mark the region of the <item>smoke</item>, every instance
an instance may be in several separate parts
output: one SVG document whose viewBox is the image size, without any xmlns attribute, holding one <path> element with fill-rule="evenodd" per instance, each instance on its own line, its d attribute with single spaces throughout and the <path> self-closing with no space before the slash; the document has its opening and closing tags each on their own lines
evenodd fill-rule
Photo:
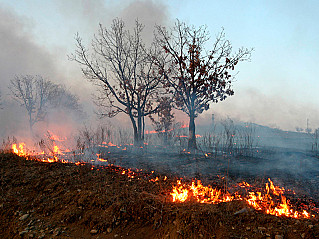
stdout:
<svg viewBox="0 0 319 239">
<path fill-rule="evenodd" d="M 314 105 L 303 103 L 294 103 L 287 100 L 284 96 L 275 94 L 271 95 L 267 95 L 256 89 L 241 89 L 237 90 L 234 96 L 230 97 L 224 101 L 212 105 L 211 110 L 202 115 L 198 120 L 199 123 L 209 122 L 212 113 L 220 116 L 224 118 L 228 116 L 232 118 L 246 122 L 251 122 L 271 127 L 295 131 L 296 127 L 300 127 L 304 129 L 307 127 L 307 119 L 309 119 L 309 128 L 315 129 L 319 127 L 319 111 Z"/>
<path fill-rule="evenodd" d="M 78 31 L 88 45 L 96 32 L 100 22 L 104 27 L 109 27 L 113 19 L 117 17 L 123 18 L 129 28 L 133 26 L 134 20 L 138 18 L 141 23 L 145 25 L 144 36 L 153 36 L 153 29 L 155 24 L 164 24 L 169 21 L 166 7 L 162 3 L 153 1 L 90 1 L 86 0 L 78 1 L 74 0 L 68 1 L 54 0 L 50 6 L 50 18 L 64 26 L 52 24 L 55 28 L 48 30 L 51 25 L 46 27 L 46 23 L 38 22 L 31 16 L 19 15 L 17 11 L 0 3 L 0 50 L 1 87 L 3 106 L 0 116 L 1 129 L 0 136 L 3 137 L 21 134 L 22 131 L 27 130 L 28 126 L 25 109 L 14 102 L 7 87 L 12 79 L 17 75 L 40 75 L 56 83 L 65 85 L 71 92 L 79 96 L 85 111 L 89 117 L 85 124 L 94 124 L 99 121 L 94 113 L 94 105 L 92 101 L 92 95 L 97 91 L 82 75 L 80 67 L 77 63 L 69 61 L 67 56 L 76 50 L 74 36 Z M 46 124 L 40 124 L 44 127 L 52 127 L 58 123 L 71 125 L 74 130 L 77 123 L 65 112 L 54 112 L 49 113 Z M 129 127 L 130 123 L 126 115 L 119 115 L 114 121 L 123 123 Z M 37 10 L 43 12 L 48 12 L 48 7 L 46 3 L 38 3 Z"/>
<path fill-rule="evenodd" d="M 63 84 L 73 93 L 79 96 L 91 123 L 96 119 L 92 97 L 96 90 L 82 75 L 79 65 L 75 62 L 70 62 L 67 56 L 76 50 L 74 36 L 78 31 L 88 47 L 98 28 L 98 24 L 102 23 L 104 27 L 109 27 L 113 19 L 117 17 L 121 18 L 125 21 L 128 28 L 132 28 L 136 19 L 145 25 L 144 32 L 146 43 L 151 41 L 155 24 L 168 25 L 172 23 L 170 16 L 170 9 L 161 1 L 126 0 L 122 1 L 109 1 L 99 0 L 95 1 L 83 0 L 79 1 L 75 0 L 66 1 L 60 0 L 54 0 L 50 6 L 55 15 L 52 21 L 57 21 L 61 26 L 41 34 L 41 24 L 32 17 L 18 14 L 15 10 L 7 8 L 4 4 L 0 5 L 0 45 L 2 49 L 0 53 L 1 85 L 2 99 L 4 108 L 1 112 L 1 125 L 7 125 L 2 128 L 1 133 L 10 131 L 3 129 L 13 127 L 12 131 L 16 130 L 16 124 L 24 126 L 25 111 L 12 102 L 8 94 L 7 85 L 14 76 L 27 74 L 43 76 L 54 82 Z M 212 113 L 225 117 L 229 117 L 244 121 L 251 122 L 292 131 L 297 127 L 306 128 L 307 117 L 311 128 L 319 128 L 319 112 L 315 106 L 292 103 L 285 99 L 285 95 L 266 95 L 255 89 L 240 89 L 236 90 L 236 94 L 225 101 L 212 105 L 210 110 L 199 116 L 196 120 L 196 124 L 210 124 Z M 130 121 L 126 115 L 119 115 L 115 120 L 111 120 L 114 124 L 121 123 L 126 126 L 130 127 Z M 188 122 L 187 115 L 179 111 L 176 115 L 179 121 Z M 47 9 L 46 3 L 39 3 L 38 9 Z M 54 123 L 55 119 L 51 113 L 49 121 Z"/>
<path fill-rule="evenodd" d="M 0 54 L 1 84 L 3 92 L 7 92 L 6 87 L 10 81 L 15 75 L 28 74 L 40 74 L 46 76 L 55 76 L 60 77 L 56 67 L 56 65 L 53 54 L 48 50 L 36 44 L 34 36 L 32 34 L 32 28 L 34 23 L 29 19 L 25 17 L 15 15 L 15 13 L 9 9 L 2 8 L 0 4 L 0 41 L 1 49 Z"/>
</svg>

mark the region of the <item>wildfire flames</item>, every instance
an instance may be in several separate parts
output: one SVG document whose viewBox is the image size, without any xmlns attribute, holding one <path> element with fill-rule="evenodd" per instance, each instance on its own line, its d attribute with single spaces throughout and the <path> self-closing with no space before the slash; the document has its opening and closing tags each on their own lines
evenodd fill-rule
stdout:
<svg viewBox="0 0 319 239">
<path fill-rule="evenodd" d="M 253 208 L 275 216 L 283 216 L 295 218 L 311 218 L 311 216 L 306 210 L 298 211 L 293 209 L 289 202 L 283 194 L 285 193 L 285 189 L 274 185 L 270 178 L 268 179 L 269 183 L 266 183 L 264 190 L 255 192 L 253 191 L 248 191 L 246 196 L 243 196 L 236 192 L 232 194 L 228 192 L 224 192 L 220 189 L 213 188 L 210 186 L 203 186 L 200 180 L 194 181 L 190 184 L 184 184 L 179 180 L 177 181 L 177 185 L 173 187 L 171 194 L 173 202 L 184 202 L 188 200 L 194 200 L 200 203 L 216 204 L 223 202 L 228 202 L 234 200 L 243 200 L 249 204 Z M 244 188 L 249 188 L 252 186 L 245 182 L 241 182 L 238 186 Z"/>
<path fill-rule="evenodd" d="M 238 188 L 245 190 L 245 193 L 239 193 L 238 190 L 232 193 L 222 189 L 214 188 L 210 185 L 204 186 L 200 180 L 194 181 L 190 183 L 184 183 L 180 180 L 177 180 L 170 193 L 172 202 L 179 203 L 190 201 L 195 201 L 199 203 L 215 204 L 237 200 L 244 200 L 249 205 L 256 210 L 262 211 L 268 214 L 279 216 L 284 216 L 294 218 L 310 218 L 315 216 L 304 210 L 295 210 L 288 199 L 283 195 L 288 191 L 283 188 L 275 185 L 269 178 L 267 183 L 266 183 L 264 188 L 257 190 L 246 182 L 242 182 L 237 185 Z M 59 157 L 63 158 L 65 152 L 69 152 L 69 150 L 62 150 L 55 144 L 49 154 L 45 154 L 44 152 L 36 153 L 32 152 L 32 154 L 26 149 L 26 145 L 23 143 L 18 144 L 12 144 L 12 150 L 15 154 L 31 159 L 31 156 L 40 161 L 50 163 L 59 161 L 63 163 L 72 163 L 81 164 L 84 162 L 71 162 L 65 159 L 59 159 Z M 135 178 L 139 170 L 135 171 L 128 169 L 120 168 L 120 173 L 126 175 L 130 178 Z M 103 142 L 101 147 L 115 147 L 120 148 L 120 147 L 110 142 Z M 101 158 L 101 154 L 96 154 L 96 160 L 102 162 L 108 162 L 108 160 Z M 149 182 L 157 182 L 161 180 L 157 177 L 154 179 L 150 179 Z M 65 140 L 53 135 L 52 137 L 60 142 Z M 168 179 L 167 178 L 165 175 L 165 179 L 160 179 L 164 181 Z M 126 150 L 125 146 L 122 150 Z M 93 165 L 91 169 L 95 168 Z"/>
</svg>

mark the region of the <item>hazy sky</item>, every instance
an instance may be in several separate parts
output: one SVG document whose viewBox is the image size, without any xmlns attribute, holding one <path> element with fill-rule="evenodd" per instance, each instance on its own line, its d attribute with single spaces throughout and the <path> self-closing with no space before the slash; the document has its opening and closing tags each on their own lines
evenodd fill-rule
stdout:
<svg viewBox="0 0 319 239">
<path fill-rule="evenodd" d="M 318 59 L 319 51 L 319 1 L 272 0 L 256 1 L 246 0 L 198 1 L 177 0 L 169 1 L 91 0 L 0 0 L 0 58 L 1 82 L 0 89 L 4 91 L 10 79 L 16 74 L 41 74 L 53 80 L 65 84 L 73 91 L 80 95 L 82 100 L 89 101 L 92 86 L 82 78 L 79 67 L 76 63 L 68 61 L 67 56 L 75 50 L 75 44 L 74 35 L 78 32 L 88 44 L 96 30 L 99 22 L 107 26 L 113 18 L 120 17 L 130 24 L 137 16 L 146 25 L 145 32 L 151 37 L 154 24 L 170 24 L 177 18 L 190 24 L 207 26 L 213 38 L 223 27 L 227 37 L 232 43 L 235 50 L 242 46 L 255 48 L 251 62 L 245 62 L 238 66 L 239 73 L 234 84 L 235 96 L 229 98 L 224 102 L 212 105 L 211 110 L 197 120 L 198 124 L 210 118 L 211 113 L 233 117 L 246 121 L 293 130 L 297 126 L 306 128 L 306 119 L 309 118 L 310 127 L 319 128 L 319 83 L 317 79 L 319 71 Z"/>
</svg>

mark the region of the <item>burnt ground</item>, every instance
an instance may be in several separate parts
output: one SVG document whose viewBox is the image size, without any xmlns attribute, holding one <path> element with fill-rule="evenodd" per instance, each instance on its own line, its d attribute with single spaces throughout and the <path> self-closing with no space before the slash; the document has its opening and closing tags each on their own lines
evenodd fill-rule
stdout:
<svg viewBox="0 0 319 239">
<path fill-rule="evenodd" d="M 271 216 L 254 210 L 250 210 L 234 215 L 240 210 L 248 206 L 242 201 L 236 201 L 214 205 L 201 204 L 190 201 L 186 203 L 171 203 L 169 193 L 176 178 L 170 175 L 164 182 L 164 175 L 158 174 L 140 173 L 133 178 L 129 178 L 126 174 L 122 174 L 123 170 L 115 167 L 96 167 L 92 170 L 90 164 L 82 165 L 55 163 L 44 163 L 36 161 L 26 160 L 14 154 L 0 154 L 0 182 L 1 186 L 0 195 L 0 238 L 144 238 L 290 238 L 319 238 L 319 225 L 318 216 L 310 220 Z M 156 175 L 161 179 L 156 182 L 150 182 Z"/>
</svg>

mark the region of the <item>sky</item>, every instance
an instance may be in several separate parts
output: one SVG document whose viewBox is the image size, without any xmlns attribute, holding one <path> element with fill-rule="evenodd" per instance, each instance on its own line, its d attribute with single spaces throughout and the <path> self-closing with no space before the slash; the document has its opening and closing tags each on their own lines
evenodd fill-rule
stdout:
<svg viewBox="0 0 319 239">
<path fill-rule="evenodd" d="M 262 0 L 258 1 L 240 0 L 207 1 L 173 0 L 169 1 L 133 0 L 45 0 L 0 0 L 0 89 L 4 98 L 7 94 L 7 85 L 16 74 L 40 74 L 54 81 L 65 85 L 79 96 L 88 111 L 93 109 L 91 93 L 95 92 L 93 86 L 84 79 L 77 64 L 68 60 L 68 56 L 75 51 L 75 33 L 79 33 L 87 45 L 89 43 L 97 29 L 99 22 L 108 27 L 114 18 L 121 17 L 129 26 L 137 17 L 145 26 L 145 35 L 151 39 L 155 24 L 166 25 L 172 24 L 177 19 L 196 26 L 206 25 L 211 35 L 212 43 L 214 38 L 223 28 L 235 51 L 242 46 L 254 49 L 250 62 L 243 62 L 237 66 L 238 74 L 233 85 L 235 95 L 217 104 L 213 104 L 210 110 L 202 114 L 197 120 L 197 124 L 204 124 L 210 121 L 212 113 L 221 117 L 229 117 L 240 120 L 293 131 L 297 126 L 305 129 L 308 118 L 310 128 L 319 128 L 319 70 L 317 58 L 319 54 L 319 2 L 315 0 L 298 1 L 294 0 Z M 187 121 L 186 115 L 180 114 L 181 119 Z M 129 121 L 124 116 L 120 116 L 124 123 Z"/>
</svg>

